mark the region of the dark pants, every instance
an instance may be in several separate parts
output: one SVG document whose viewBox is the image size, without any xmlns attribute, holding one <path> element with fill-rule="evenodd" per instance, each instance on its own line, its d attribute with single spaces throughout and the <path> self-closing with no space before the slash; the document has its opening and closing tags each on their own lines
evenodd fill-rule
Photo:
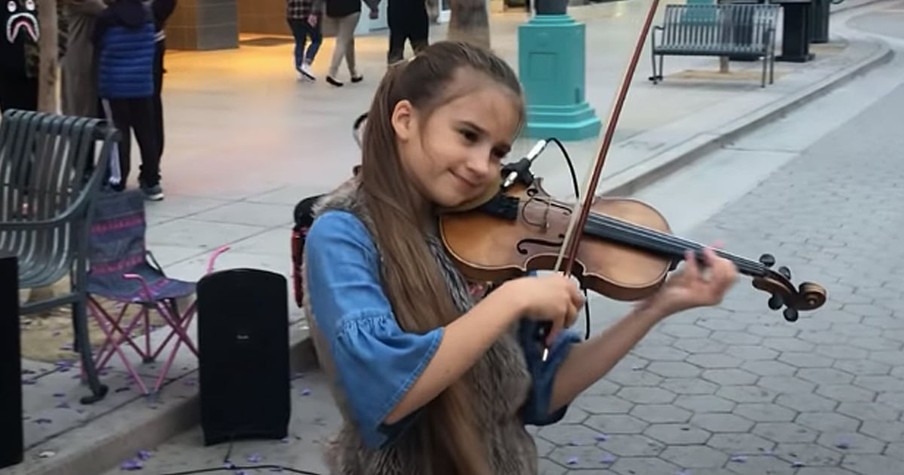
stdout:
<svg viewBox="0 0 904 475">
<path fill-rule="evenodd" d="M 310 25 L 306 19 L 287 19 L 295 41 L 294 58 L 296 71 L 300 69 L 303 63 L 311 64 L 315 58 L 318 51 L 322 43 L 322 35 L 320 18 L 315 26 Z M 310 45 L 306 48 L 306 44 L 309 37 L 311 41 Z"/>
<path fill-rule="evenodd" d="M 36 78 L 17 78 L 5 77 L 0 73 L 0 111 L 4 111 L 8 109 L 15 109 L 36 111 L 38 104 L 38 82 Z"/>
<path fill-rule="evenodd" d="M 157 132 L 157 121 L 154 111 L 154 97 L 149 97 L 126 99 L 109 99 L 108 103 L 113 122 L 122 135 L 122 139 L 119 145 L 119 164 L 121 175 L 121 182 L 113 189 L 123 189 L 127 183 L 131 165 L 131 132 L 135 134 L 141 155 L 141 166 L 138 180 L 141 186 L 148 187 L 159 184 L 160 178 L 160 170 L 161 142 Z"/>
<path fill-rule="evenodd" d="M 392 64 L 403 60 L 405 44 L 408 40 L 416 54 L 429 45 L 429 20 L 424 2 L 420 1 L 410 5 L 404 0 L 392 0 L 388 7 L 388 25 L 390 29 L 389 50 L 387 57 L 388 64 Z"/>
<path fill-rule="evenodd" d="M 155 56 L 153 66 L 153 78 L 155 86 L 153 101 L 154 124 L 159 145 L 158 167 L 159 169 L 159 162 L 164 150 L 165 137 L 164 124 L 164 116 L 162 102 L 162 94 L 164 63 L 164 57 L 166 48 L 165 39 L 156 43 Z"/>
</svg>

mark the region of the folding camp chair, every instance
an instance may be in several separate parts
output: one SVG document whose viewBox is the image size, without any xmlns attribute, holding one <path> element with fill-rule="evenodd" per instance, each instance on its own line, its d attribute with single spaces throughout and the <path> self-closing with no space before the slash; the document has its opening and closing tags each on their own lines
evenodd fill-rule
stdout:
<svg viewBox="0 0 904 475">
<path fill-rule="evenodd" d="M 158 392 L 181 345 L 185 345 L 197 358 L 197 349 L 187 332 L 195 313 L 195 302 L 180 313 L 178 301 L 195 294 L 195 283 L 169 278 L 146 248 L 145 239 L 146 225 L 143 194 L 135 189 L 121 192 L 105 192 L 98 201 L 90 232 L 90 271 L 88 284 L 89 310 L 106 337 L 95 356 L 97 367 L 103 369 L 114 353 L 119 355 L 125 367 L 145 395 Z M 155 361 L 167 345 L 175 337 L 175 342 L 165 363 L 159 372 L 154 388 L 150 392 L 121 347 L 126 345 L 135 351 L 144 363 Z M 161 317 L 170 334 L 155 347 L 152 341 L 151 311 Z M 98 296 L 116 302 L 122 307 L 112 315 L 99 303 Z M 208 262 L 207 273 L 212 272 L 217 257 L 229 248 L 224 246 L 214 251 Z M 138 344 L 133 334 L 137 327 L 142 330 L 143 345 Z M 127 317 L 128 310 L 138 306 L 138 312 Z"/>
</svg>

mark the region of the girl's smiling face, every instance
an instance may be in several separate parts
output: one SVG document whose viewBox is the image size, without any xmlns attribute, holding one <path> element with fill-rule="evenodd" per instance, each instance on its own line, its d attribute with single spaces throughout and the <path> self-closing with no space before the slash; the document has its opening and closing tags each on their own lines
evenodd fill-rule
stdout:
<svg viewBox="0 0 904 475">
<path fill-rule="evenodd" d="M 434 109 L 426 118 L 408 101 L 398 102 L 392 114 L 392 123 L 396 133 L 397 147 L 403 167 L 422 196 L 433 204 L 442 207 L 454 207 L 483 195 L 486 189 L 499 177 L 502 159 L 508 154 L 522 121 L 522 107 L 520 98 L 504 87 L 472 71 L 462 70 L 456 74 L 456 79 L 449 85 L 449 89 L 465 91 Z"/>
</svg>

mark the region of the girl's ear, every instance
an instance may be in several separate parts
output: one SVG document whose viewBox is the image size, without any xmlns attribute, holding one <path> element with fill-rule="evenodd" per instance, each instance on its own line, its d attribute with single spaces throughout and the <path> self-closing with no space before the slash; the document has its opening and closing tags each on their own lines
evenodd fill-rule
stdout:
<svg viewBox="0 0 904 475">
<path fill-rule="evenodd" d="M 394 107 L 391 117 L 391 121 L 396 137 L 402 142 L 410 140 L 414 133 L 415 124 L 414 115 L 414 109 L 409 100 L 401 100 Z"/>
</svg>

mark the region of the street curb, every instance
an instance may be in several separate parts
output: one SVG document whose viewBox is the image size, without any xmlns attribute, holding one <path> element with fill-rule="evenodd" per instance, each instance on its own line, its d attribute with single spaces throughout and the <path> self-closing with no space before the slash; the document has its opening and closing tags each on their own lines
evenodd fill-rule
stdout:
<svg viewBox="0 0 904 475">
<path fill-rule="evenodd" d="M 29 449 L 25 454 L 24 462 L 16 466 L 0 470 L 0 475 L 93 475 L 115 469 L 124 461 L 135 457 L 140 450 L 148 450 L 200 424 L 200 403 L 196 385 L 184 385 L 182 381 L 197 375 L 194 370 L 166 385 L 166 399 L 155 409 L 150 409 L 144 397 L 138 397 L 86 425 L 71 430 Z M 307 331 L 296 324 L 291 330 L 290 341 L 290 364 L 293 372 L 308 371 L 318 367 L 312 342 Z M 42 458 L 38 455 L 46 451 L 54 452 L 51 457 Z"/>
<path fill-rule="evenodd" d="M 794 94 L 782 98 L 760 108 L 743 117 L 732 121 L 715 130 L 699 134 L 609 178 L 600 183 L 601 195 L 610 197 L 631 195 L 665 177 L 679 169 L 690 165 L 700 158 L 736 140 L 740 137 L 793 110 L 809 103 L 845 84 L 854 78 L 890 61 L 895 53 L 884 41 L 873 39 L 869 40 L 878 46 L 878 51 L 858 63 L 852 65 L 808 86 Z M 866 4 L 849 7 L 849 10 L 866 6 Z"/>
</svg>

